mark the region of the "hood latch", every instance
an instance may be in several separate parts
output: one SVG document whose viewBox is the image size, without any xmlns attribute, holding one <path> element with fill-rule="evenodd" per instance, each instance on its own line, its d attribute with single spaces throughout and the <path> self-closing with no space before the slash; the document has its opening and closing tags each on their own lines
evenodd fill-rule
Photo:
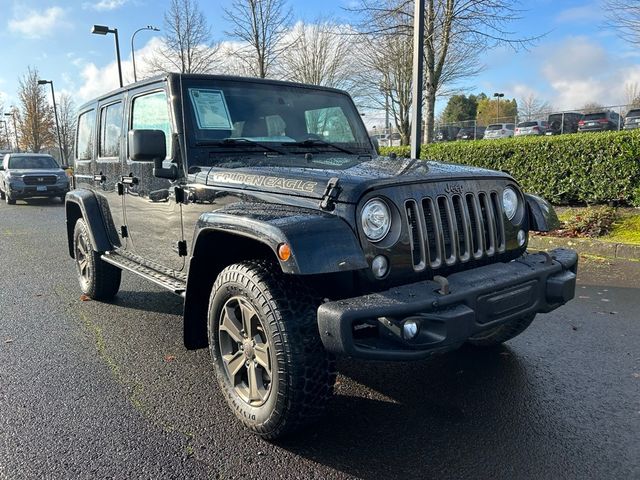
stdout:
<svg viewBox="0 0 640 480">
<path fill-rule="evenodd" d="M 332 211 L 335 209 L 335 205 L 336 201 L 342 190 L 342 187 L 339 186 L 339 178 L 333 176 L 328 182 L 324 191 L 322 199 L 320 203 L 320 209 L 327 211 Z"/>
</svg>

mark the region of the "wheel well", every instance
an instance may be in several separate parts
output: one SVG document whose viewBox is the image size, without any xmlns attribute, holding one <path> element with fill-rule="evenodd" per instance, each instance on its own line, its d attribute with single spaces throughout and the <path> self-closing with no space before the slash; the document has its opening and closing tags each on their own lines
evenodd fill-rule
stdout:
<svg viewBox="0 0 640 480">
<path fill-rule="evenodd" d="M 218 275 L 225 267 L 238 262 L 251 259 L 269 259 L 277 261 L 275 254 L 269 246 L 257 240 L 231 233 L 210 230 L 201 232 L 194 246 L 192 257 L 190 261 L 184 309 L 184 336 L 185 346 L 190 349 L 203 348 L 208 345 L 207 332 L 207 311 L 211 289 Z"/>
<path fill-rule="evenodd" d="M 68 244 L 69 253 L 72 258 L 74 258 L 73 245 L 73 236 L 75 225 L 78 219 L 82 217 L 82 213 L 80 207 L 77 203 L 71 202 L 66 202 L 66 224 Z"/>
</svg>

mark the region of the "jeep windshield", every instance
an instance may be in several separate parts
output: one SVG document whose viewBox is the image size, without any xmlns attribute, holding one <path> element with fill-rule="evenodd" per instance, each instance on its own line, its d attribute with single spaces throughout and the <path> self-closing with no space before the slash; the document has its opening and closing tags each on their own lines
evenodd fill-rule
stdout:
<svg viewBox="0 0 640 480">
<path fill-rule="evenodd" d="M 259 164 L 263 165 L 290 166 L 301 164 L 310 168 L 326 168 L 328 159 L 334 168 L 346 168 L 362 161 L 372 154 L 372 146 L 359 114 L 348 96 L 336 91 L 278 83 L 258 82 L 243 80 L 205 80 L 185 82 L 183 96 L 185 115 L 185 130 L 188 134 L 187 142 L 190 147 L 209 150 L 209 156 L 198 155 L 197 166 L 247 166 Z"/>
</svg>

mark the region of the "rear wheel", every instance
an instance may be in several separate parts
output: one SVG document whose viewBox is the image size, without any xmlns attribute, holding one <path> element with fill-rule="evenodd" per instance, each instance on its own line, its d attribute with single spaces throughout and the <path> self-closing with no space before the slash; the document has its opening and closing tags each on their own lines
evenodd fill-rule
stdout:
<svg viewBox="0 0 640 480">
<path fill-rule="evenodd" d="M 108 300 L 114 297 L 119 288 L 121 279 L 121 270 L 114 266 L 103 261 L 100 257 L 100 253 L 96 252 L 93 248 L 86 223 L 83 219 L 78 219 L 74 229 L 74 254 L 79 282 L 83 293 L 93 299 L 98 300 Z"/>
<path fill-rule="evenodd" d="M 473 345 L 481 347 L 491 347 L 499 345 L 517 336 L 526 330 L 532 322 L 535 317 L 535 314 L 531 314 L 526 316 L 512 320 L 497 327 L 480 333 L 469 338 L 467 342 Z"/>
<path fill-rule="evenodd" d="M 216 377 L 228 403 L 238 419 L 251 431 L 267 439 L 275 439 L 311 423 L 322 414 L 326 402 L 332 392 L 335 379 L 335 364 L 331 356 L 324 350 L 317 327 L 316 312 L 319 301 L 304 284 L 294 277 L 283 275 L 276 264 L 262 261 L 248 261 L 229 266 L 220 273 L 212 289 L 208 315 L 209 346 Z"/>
</svg>

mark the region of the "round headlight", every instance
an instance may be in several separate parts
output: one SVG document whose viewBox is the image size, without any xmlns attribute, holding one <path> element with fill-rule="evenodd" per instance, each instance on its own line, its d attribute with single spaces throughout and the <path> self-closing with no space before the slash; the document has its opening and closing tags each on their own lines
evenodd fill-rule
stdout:
<svg viewBox="0 0 640 480">
<path fill-rule="evenodd" d="M 383 239 L 389 231 L 391 226 L 391 217 L 389 208 L 383 200 L 379 199 L 373 199 L 368 201 L 362 209 L 361 218 L 361 222 L 363 230 L 367 238 L 373 242 L 377 242 Z"/>
<path fill-rule="evenodd" d="M 509 220 L 513 220 L 516 215 L 518 211 L 519 203 L 519 199 L 518 195 L 512 187 L 506 187 L 503 191 L 502 197 L 503 209 L 505 214 Z"/>
</svg>

